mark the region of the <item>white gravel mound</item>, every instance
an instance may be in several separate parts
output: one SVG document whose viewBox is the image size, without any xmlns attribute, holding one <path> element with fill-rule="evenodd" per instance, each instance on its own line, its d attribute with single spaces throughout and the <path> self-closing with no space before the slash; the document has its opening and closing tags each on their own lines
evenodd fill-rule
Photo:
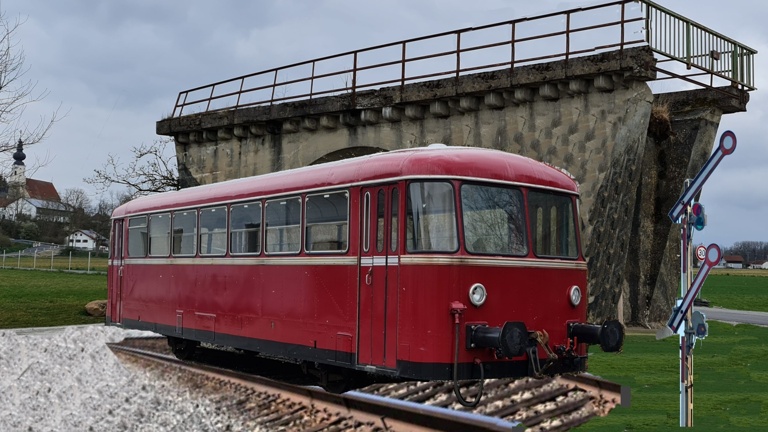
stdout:
<svg viewBox="0 0 768 432">
<path fill-rule="evenodd" d="M 17 334 L 14 330 L 0 330 L 0 431 L 200 431 L 241 430 L 245 427 L 235 418 L 230 418 L 233 414 L 200 394 L 195 394 L 134 368 L 126 368 L 106 346 L 107 342 L 117 342 L 136 333 L 113 327 L 99 326 L 79 326 L 65 328 L 57 332 Z"/>
</svg>

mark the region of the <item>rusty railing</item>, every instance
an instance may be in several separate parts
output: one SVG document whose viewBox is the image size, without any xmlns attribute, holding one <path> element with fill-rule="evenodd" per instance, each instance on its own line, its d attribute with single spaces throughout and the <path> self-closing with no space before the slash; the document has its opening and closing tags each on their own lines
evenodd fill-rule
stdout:
<svg viewBox="0 0 768 432">
<path fill-rule="evenodd" d="M 357 92 L 388 86 L 404 86 L 409 83 L 444 78 L 458 78 L 463 74 L 506 69 L 514 74 L 514 67 L 552 60 L 566 60 L 575 57 L 645 45 L 649 45 L 658 57 L 657 70 L 665 75 L 662 79 L 674 78 L 705 87 L 729 85 L 749 91 L 754 89 L 754 50 L 647 0 L 620 0 L 608 3 L 425 36 L 319 58 L 250 74 L 179 92 L 172 117 L 204 112 L 218 111 L 344 94 L 350 94 L 354 104 Z"/>
</svg>

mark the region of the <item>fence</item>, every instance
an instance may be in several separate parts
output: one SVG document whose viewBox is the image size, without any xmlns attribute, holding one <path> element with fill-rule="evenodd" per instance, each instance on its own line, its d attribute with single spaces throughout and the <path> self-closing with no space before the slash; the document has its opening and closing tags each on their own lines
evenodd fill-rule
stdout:
<svg viewBox="0 0 768 432">
<path fill-rule="evenodd" d="M 2 269 L 30 269 L 56 271 L 67 271 L 89 273 L 105 273 L 107 269 L 108 258 L 103 254 L 88 252 L 87 256 L 73 256 L 72 251 L 68 255 L 58 255 L 56 251 L 36 251 L 31 254 L 25 254 L 21 252 L 7 253 L 3 250 L 2 257 Z"/>
<path fill-rule="evenodd" d="M 350 94 L 354 105 L 357 92 L 388 86 L 400 86 L 401 90 L 407 83 L 454 77 L 469 73 L 505 69 L 512 75 L 515 67 L 547 60 L 567 60 L 574 57 L 647 44 L 656 53 L 658 61 L 655 69 L 665 75 L 659 80 L 672 78 L 710 88 L 729 85 L 745 90 L 754 90 L 754 62 L 755 50 L 647 0 L 620 0 L 609 3 L 420 37 L 306 61 L 242 76 L 179 92 L 171 117 L 200 112 L 209 112 L 343 94 Z"/>
</svg>

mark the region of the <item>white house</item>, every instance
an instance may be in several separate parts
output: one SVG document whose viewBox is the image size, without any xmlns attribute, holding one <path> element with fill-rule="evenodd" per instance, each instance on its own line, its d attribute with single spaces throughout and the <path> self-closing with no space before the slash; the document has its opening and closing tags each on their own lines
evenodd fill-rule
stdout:
<svg viewBox="0 0 768 432">
<path fill-rule="evenodd" d="M 107 239 L 103 236 L 96 232 L 91 230 L 79 230 L 67 236 L 66 242 L 67 246 L 77 249 L 90 250 L 95 250 L 107 243 Z"/>
</svg>

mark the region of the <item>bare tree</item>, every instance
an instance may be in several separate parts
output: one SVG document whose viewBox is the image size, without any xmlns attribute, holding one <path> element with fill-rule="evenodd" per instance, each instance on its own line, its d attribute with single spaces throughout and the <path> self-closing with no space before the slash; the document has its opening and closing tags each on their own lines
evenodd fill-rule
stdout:
<svg viewBox="0 0 768 432">
<path fill-rule="evenodd" d="M 102 168 L 94 170 L 94 175 L 83 180 L 87 183 L 95 186 L 102 191 L 105 191 L 115 185 L 125 186 L 129 189 L 133 197 L 171 190 L 180 190 L 180 186 L 177 163 L 175 153 L 167 149 L 168 144 L 173 145 L 173 141 L 170 137 L 156 140 L 151 144 L 143 144 L 130 150 L 134 156 L 127 164 L 123 164 L 117 156 L 110 154 L 105 164 Z"/>
<path fill-rule="evenodd" d="M 47 90 L 37 91 L 37 83 L 24 77 L 30 69 L 25 64 L 25 53 L 16 40 L 16 35 L 23 22 L 18 18 L 9 21 L 4 13 L 0 12 L 0 154 L 10 156 L 15 150 L 18 140 L 22 140 L 25 146 L 36 144 L 44 138 L 57 119 L 58 109 L 51 113 L 50 117 L 41 117 L 31 122 L 25 112 L 28 106 L 45 98 L 48 94 Z M 4 163 L 0 168 L 6 168 Z M 37 164 L 45 164 L 44 161 Z"/>
</svg>

